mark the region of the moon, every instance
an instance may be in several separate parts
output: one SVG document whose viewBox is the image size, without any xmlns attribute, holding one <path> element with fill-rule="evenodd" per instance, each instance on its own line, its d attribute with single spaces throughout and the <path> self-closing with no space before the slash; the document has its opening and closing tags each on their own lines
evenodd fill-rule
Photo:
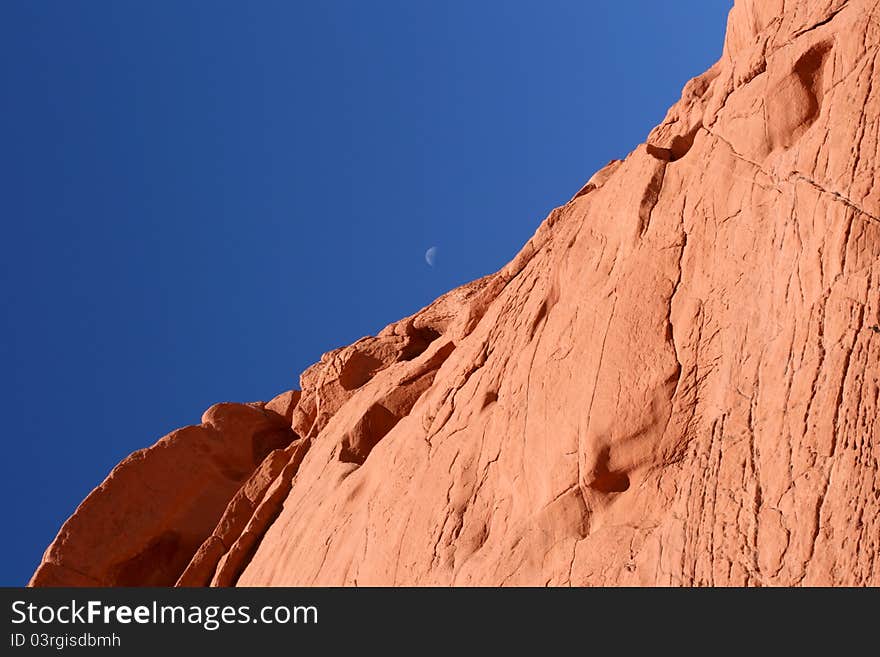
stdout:
<svg viewBox="0 0 880 657">
<path fill-rule="evenodd" d="M 430 246 L 425 253 L 425 261 L 429 266 L 434 267 L 436 262 L 438 250 L 437 246 Z"/>
</svg>

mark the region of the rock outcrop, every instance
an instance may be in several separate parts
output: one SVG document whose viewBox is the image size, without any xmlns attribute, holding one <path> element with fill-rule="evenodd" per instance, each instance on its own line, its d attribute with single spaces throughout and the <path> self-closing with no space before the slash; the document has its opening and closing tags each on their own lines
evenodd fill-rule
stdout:
<svg viewBox="0 0 880 657">
<path fill-rule="evenodd" d="M 82 502 L 47 550 L 42 563 L 31 580 L 31 586 L 72 585 L 164 586 L 174 584 L 201 544 L 217 534 L 223 539 L 237 527 L 223 510 L 234 505 L 243 510 L 273 462 L 291 446 L 301 443 L 284 415 L 285 396 L 268 404 L 215 404 L 204 413 L 201 424 L 176 430 L 151 447 L 134 453 L 114 468 L 107 479 Z"/>
<path fill-rule="evenodd" d="M 201 426 L 182 429 L 126 459 L 78 508 L 49 548 L 31 584 L 352 585 L 880 585 L 880 133 L 880 3 L 870 0 L 736 0 L 721 61 L 690 83 L 662 123 L 629 156 L 602 169 L 565 205 L 553 211 L 515 259 L 503 270 L 451 292 L 381 333 L 325 355 L 301 376 L 301 387 L 264 405 L 218 405 L 208 411 Z"/>
</svg>

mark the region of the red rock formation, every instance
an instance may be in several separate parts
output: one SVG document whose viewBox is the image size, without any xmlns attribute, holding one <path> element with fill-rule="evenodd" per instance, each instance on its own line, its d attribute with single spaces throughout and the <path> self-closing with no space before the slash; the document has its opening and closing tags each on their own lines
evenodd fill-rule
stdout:
<svg viewBox="0 0 880 657">
<path fill-rule="evenodd" d="M 867 0 L 736 0 L 721 61 L 686 86 L 681 99 L 641 147 L 596 174 L 568 204 L 553 211 L 514 260 L 504 270 L 451 292 L 410 318 L 324 357 L 301 376 L 302 393 L 286 393 L 263 408 L 225 405 L 209 410 L 201 427 L 182 429 L 123 462 L 83 503 L 50 547 L 31 584 L 334 585 L 671 585 L 879 585 L 880 573 L 880 190 L 876 169 L 880 150 L 880 6 Z"/>
<path fill-rule="evenodd" d="M 296 438 L 285 417 L 260 405 L 224 404 L 214 405 L 204 413 L 201 424 L 174 431 L 150 448 L 136 452 L 116 466 L 105 481 L 84 500 L 46 551 L 43 561 L 31 580 L 31 586 L 62 585 L 173 585 L 202 543 L 213 534 L 224 538 L 236 528 L 223 513 L 230 499 L 248 501 L 252 490 L 259 488 L 260 476 Z M 277 406 L 276 399 L 266 407 Z"/>
</svg>

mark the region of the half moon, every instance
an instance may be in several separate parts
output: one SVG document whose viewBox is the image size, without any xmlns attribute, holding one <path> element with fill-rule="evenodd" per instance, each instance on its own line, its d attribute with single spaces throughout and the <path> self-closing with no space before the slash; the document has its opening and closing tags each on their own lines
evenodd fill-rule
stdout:
<svg viewBox="0 0 880 657">
<path fill-rule="evenodd" d="M 430 246 L 425 253 L 425 261 L 429 266 L 434 267 L 436 262 L 438 250 L 437 246 Z"/>
</svg>

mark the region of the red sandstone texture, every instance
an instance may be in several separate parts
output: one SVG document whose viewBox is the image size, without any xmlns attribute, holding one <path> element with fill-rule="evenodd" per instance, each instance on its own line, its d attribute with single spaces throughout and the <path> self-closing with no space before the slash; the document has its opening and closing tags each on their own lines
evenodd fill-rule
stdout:
<svg viewBox="0 0 880 657">
<path fill-rule="evenodd" d="M 880 585 L 880 187 L 876 170 L 880 153 L 880 5 L 874 0 L 736 0 L 721 61 L 685 86 L 682 97 L 642 146 L 595 174 L 569 203 L 553 211 L 515 259 L 501 271 L 450 292 L 416 314 L 350 346 L 326 354 L 301 376 L 301 391 L 288 391 L 265 405 L 222 404 L 209 409 L 201 426 L 182 429 L 123 461 L 66 522 L 31 581 L 31 585 Z"/>
</svg>

